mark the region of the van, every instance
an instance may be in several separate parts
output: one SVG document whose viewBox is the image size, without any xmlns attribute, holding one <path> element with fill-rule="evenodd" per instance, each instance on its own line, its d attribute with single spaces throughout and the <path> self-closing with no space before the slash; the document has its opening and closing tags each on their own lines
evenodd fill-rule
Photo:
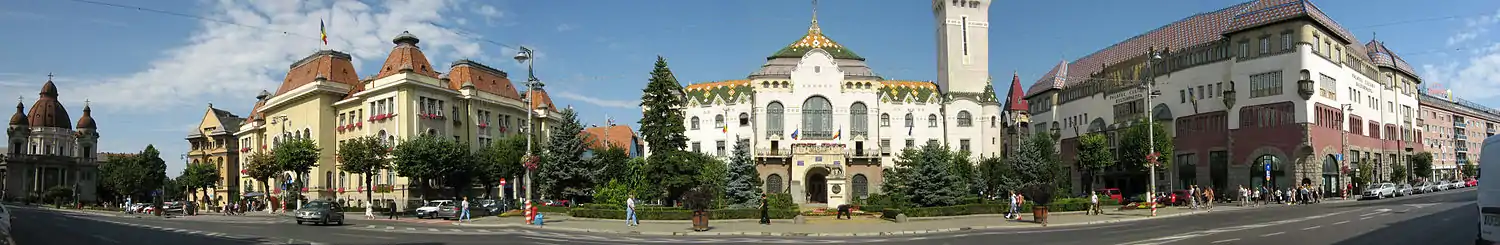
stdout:
<svg viewBox="0 0 1500 245">
<path fill-rule="evenodd" d="M 1494 181 L 1478 181 L 1477 196 L 1477 206 L 1480 214 L 1477 221 L 1478 233 L 1475 244 L 1500 244 L 1500 182 Z M 1478 172 L 1478 176 L 1491 175 L 1488 171 L 1500 171 L 1500 136 L 1492 136 L 1485 139 L 1482 145 Z"/>
</svg>

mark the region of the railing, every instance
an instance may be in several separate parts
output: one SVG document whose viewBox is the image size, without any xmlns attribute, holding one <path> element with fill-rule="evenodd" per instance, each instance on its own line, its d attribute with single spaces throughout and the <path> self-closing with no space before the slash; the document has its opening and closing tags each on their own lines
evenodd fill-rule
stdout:
<svg viewBox="0 0 1500 245">
<path fill-rule="evenodd" d="M 800 134 L 797 139 L 814 140 L 823 140 L 832 139 L 833 135 L 833 131 L 802 131 L 798 133 Z"/>
<path fill-rule="evenodd" d="M 1467 152 L 1469 148 L 1462 146 L 1455 148 L 1455 152 Z"/>
<path fill-rule="evenodd" d="M 791 151 L 789 148 L 778 148 L 774 149 L 770 148 L 760 148 L 756 150 L 755 155 L 759 157 L 780 157 L 789 156 Z"/>
<path fill-rule="evenodd" d="M 1469 136 L 1460 134 L 1455 136 L 1455 139 L 1460 140 L 1468 140 L 1468 137 Z"/>
<path fill-rule="evenodd" d="M 1464 128 L 1468 125 L 1466 123 L 1460 122 L 1455 122 L 1454 125 L 1454 127 L 1459 128 Z"/>
<path fill-rule="evenodd" d="M 869 149 L 849 149 L 848 152 L 849 156 L 854 157 L 878 157 L 881 155 L 877 149 L 871 148 Z"/>
</svg>

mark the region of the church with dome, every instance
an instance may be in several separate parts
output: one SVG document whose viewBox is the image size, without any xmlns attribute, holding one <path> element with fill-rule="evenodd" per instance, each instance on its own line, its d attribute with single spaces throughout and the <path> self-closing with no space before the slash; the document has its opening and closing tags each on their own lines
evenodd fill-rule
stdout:
<svg viewBox="0 0 1500 245">
<path fill-rule="evenodd" d="M 0 157 L 0 176 L 3 180 L 3 195 L 5 199 L 12 200 L 43 195 L 48 188 L 65 187 L 77 190 L 79 200 L 83 202 L 97 202 L 96 190 L 99 166 L 97 145 L 99 137 L 96 123 L 91 114 L 91 109 L 87 102 L 75 124 L 64 105 L 60 102 L 58 88 L 50 78 L 42 87 L 38 97 L 28 111 L 22 101 L 18 101 L 15 112 L 10 119 L 7 132 L 8 142 L 4 157 Z"/>
<path fill-rule="evenodd" d="M 1026 103 L 1020 99 L 1020 82 L 1012 77 L 1009 100 L 1000 101 L 992 85 L 988 68 L 988 1 L 958 1 L 934 0 L 932 10 L 936 18 L 937 81 L 894 80 L 883 77 L 850 47 L 845 46 L 830 38 L 818 24 L 815 4 L 811 23 L 804 35 L 768 56 L 765 63 L 742 79 L 695 83 L 682 88 L 686 104 L 683 108 L 690 151 L 726 157 L 734 153 L 738 141 L 747 141 L 766 191 L 772 193 L 789 193 L 796 203 L 834 207 L 879 192 L 883 169 L 894 167 L 901 151 L 929 145 L 946 145 L 950 150 L 967 152 L 971 160 L 1000 156 L 1005 152 L 1002 141 L 1012 137 L 1009 129 L 1026 109 Z"/>
</svg>

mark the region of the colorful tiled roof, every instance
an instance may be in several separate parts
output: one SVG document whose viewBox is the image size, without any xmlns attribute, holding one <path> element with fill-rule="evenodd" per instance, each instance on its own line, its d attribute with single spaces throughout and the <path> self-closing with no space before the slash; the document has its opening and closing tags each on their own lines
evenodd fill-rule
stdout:
<svg viewBox="0 0 1500 245">
<path fill-rule="evenodd" d="M 624 148 L 628 150 L 633 143 L 632 139 L 635 138 L 635 132 L 627 125 L 612 125 L 610 126 L 605 126 L 585 128 L 581 135 L 585 136 L 586 144 L 590 149 L 602 149 L 607 146 Z"/>
<path fill-rule="evenodd" d="M 866 60 L 859 56 L 852 51 L 825 36 L 817 25 L 815 20 L 805 35 L 796 41 L 773 54 L 766 59 L 768 60 L 778 58 L 800 58 L 806 53 L 815 49 L 822 49 L 836 59 Z"/>
<path fill-rule="evenodd" d="M 753 95 L 754 89 L 749 80 L 728 80 L 723 81 L 692 84 L 683 88 L 684 95 L 689 104 L 706 104 L 715 103 L 720 101 L 731 102 L 739 101 Z"/>
<path fill-rule="evenodd" d="M 556 112 L 560 112 L 559 108 L 556 107 L 547 92 L 543 88 L 539 87 L 534 91 L 528 92 L 528 96 L 530 96 L 535 99 L 530 100 L 530 103 L 533 109 L 534 108 L 546 107 L 548 111 Z"/>
<path fill-rule="evenodd" d="M 1225 34 L 1299 18 L 1309 18 L 1332 31 L 1335 35 L 1351 43 L 1357 43 L 1355 37 L 1335 22 L 1307 0 L 1256 0 L 1235 5 L 1216 11 L 1194 15 L 1131 38 L 1081 58 L 1067 65 L 1066 69 L 1055 68 L 1032 85 L 1026 96 L 1031 96 L 1050 89 L 1061 88 L 1086 79 L 1056 79 L 1066 77 L 1070 74 L 1074 76 L 1086 76 L 1100 71 L 1104 67 L 1146 54 L 1152 47 L 1172 51 L 1222 39 Z"/>
<path fill-rule="evenodd" d="M 910 100 L 909 102 L 932 103 L 938 102 L 938 88 L 936 84 L 929 81 L 908 81 L 888 80 L 879 82 L 880 86 L 878 89 L 882 102 L 888 103 L 893 101 L 906 102 Z"/>
<path fill-rule="evenodd" d="M 1373 40 L 1364 45 L 1372 63 L 1377 66 L 1381 66 L 1391 68 L 1403 72 L 1412 77 L 1417 77 L 1417 73 L 1415 73 L 1413 68 L 1403 59 L 1390 50 L 1381 41 Z"/>
</svg>

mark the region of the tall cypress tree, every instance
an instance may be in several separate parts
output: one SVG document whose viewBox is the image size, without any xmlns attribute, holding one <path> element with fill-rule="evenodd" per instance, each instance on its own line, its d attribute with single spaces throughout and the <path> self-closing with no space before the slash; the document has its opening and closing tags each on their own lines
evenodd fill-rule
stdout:
<svg viewBox="0 0 1500 245">
<path fill-rule="evenodd" d="M 663 57 L 658 56 L 648 84 L 642 93 L 641 106 L 647 110 L 639 122 L 642 134 L 652 150 L 656 152 L 685 149 L 687 142 L 687 138 L 684 134 L 685 130 L 683 113 L 678 109 L 685 104 L 682 94 L 682 87 L 675 78 Z"/>
<path fill-rule="evenodd" d="M 762 191 L 761 186 L 762 182 L 755 167 L 754 161 L 750 154 L 748 140 L 739 140 L 736 145 L 734 154 L 730 159 L 728 174 L 728 178 L 725 189 L 725 196 L 729 205 L 737 205 L 740 207 L 755 207 L 754 204 L 758 202 L 758 197 Z"/>
<path fill-rule="evenodd" d="M 575 111 L 570 108 L 561 112 L 560 123 L 556 128 L 557 133 L 551 134 L 547 146 L 543 163 L 538 172 L 541 178 L 539 182 L 543 191 L 551 196 L 573 200 L 578 197 L 582 197 L 592 195 L 592 189 L 598 184 L 595 180 L 602 168 L 594 166 L 595 161 L 583 160 L 582 156 L 586 148 L 583 140 L 580 135 L 583 129 Z"/>
</svg>

